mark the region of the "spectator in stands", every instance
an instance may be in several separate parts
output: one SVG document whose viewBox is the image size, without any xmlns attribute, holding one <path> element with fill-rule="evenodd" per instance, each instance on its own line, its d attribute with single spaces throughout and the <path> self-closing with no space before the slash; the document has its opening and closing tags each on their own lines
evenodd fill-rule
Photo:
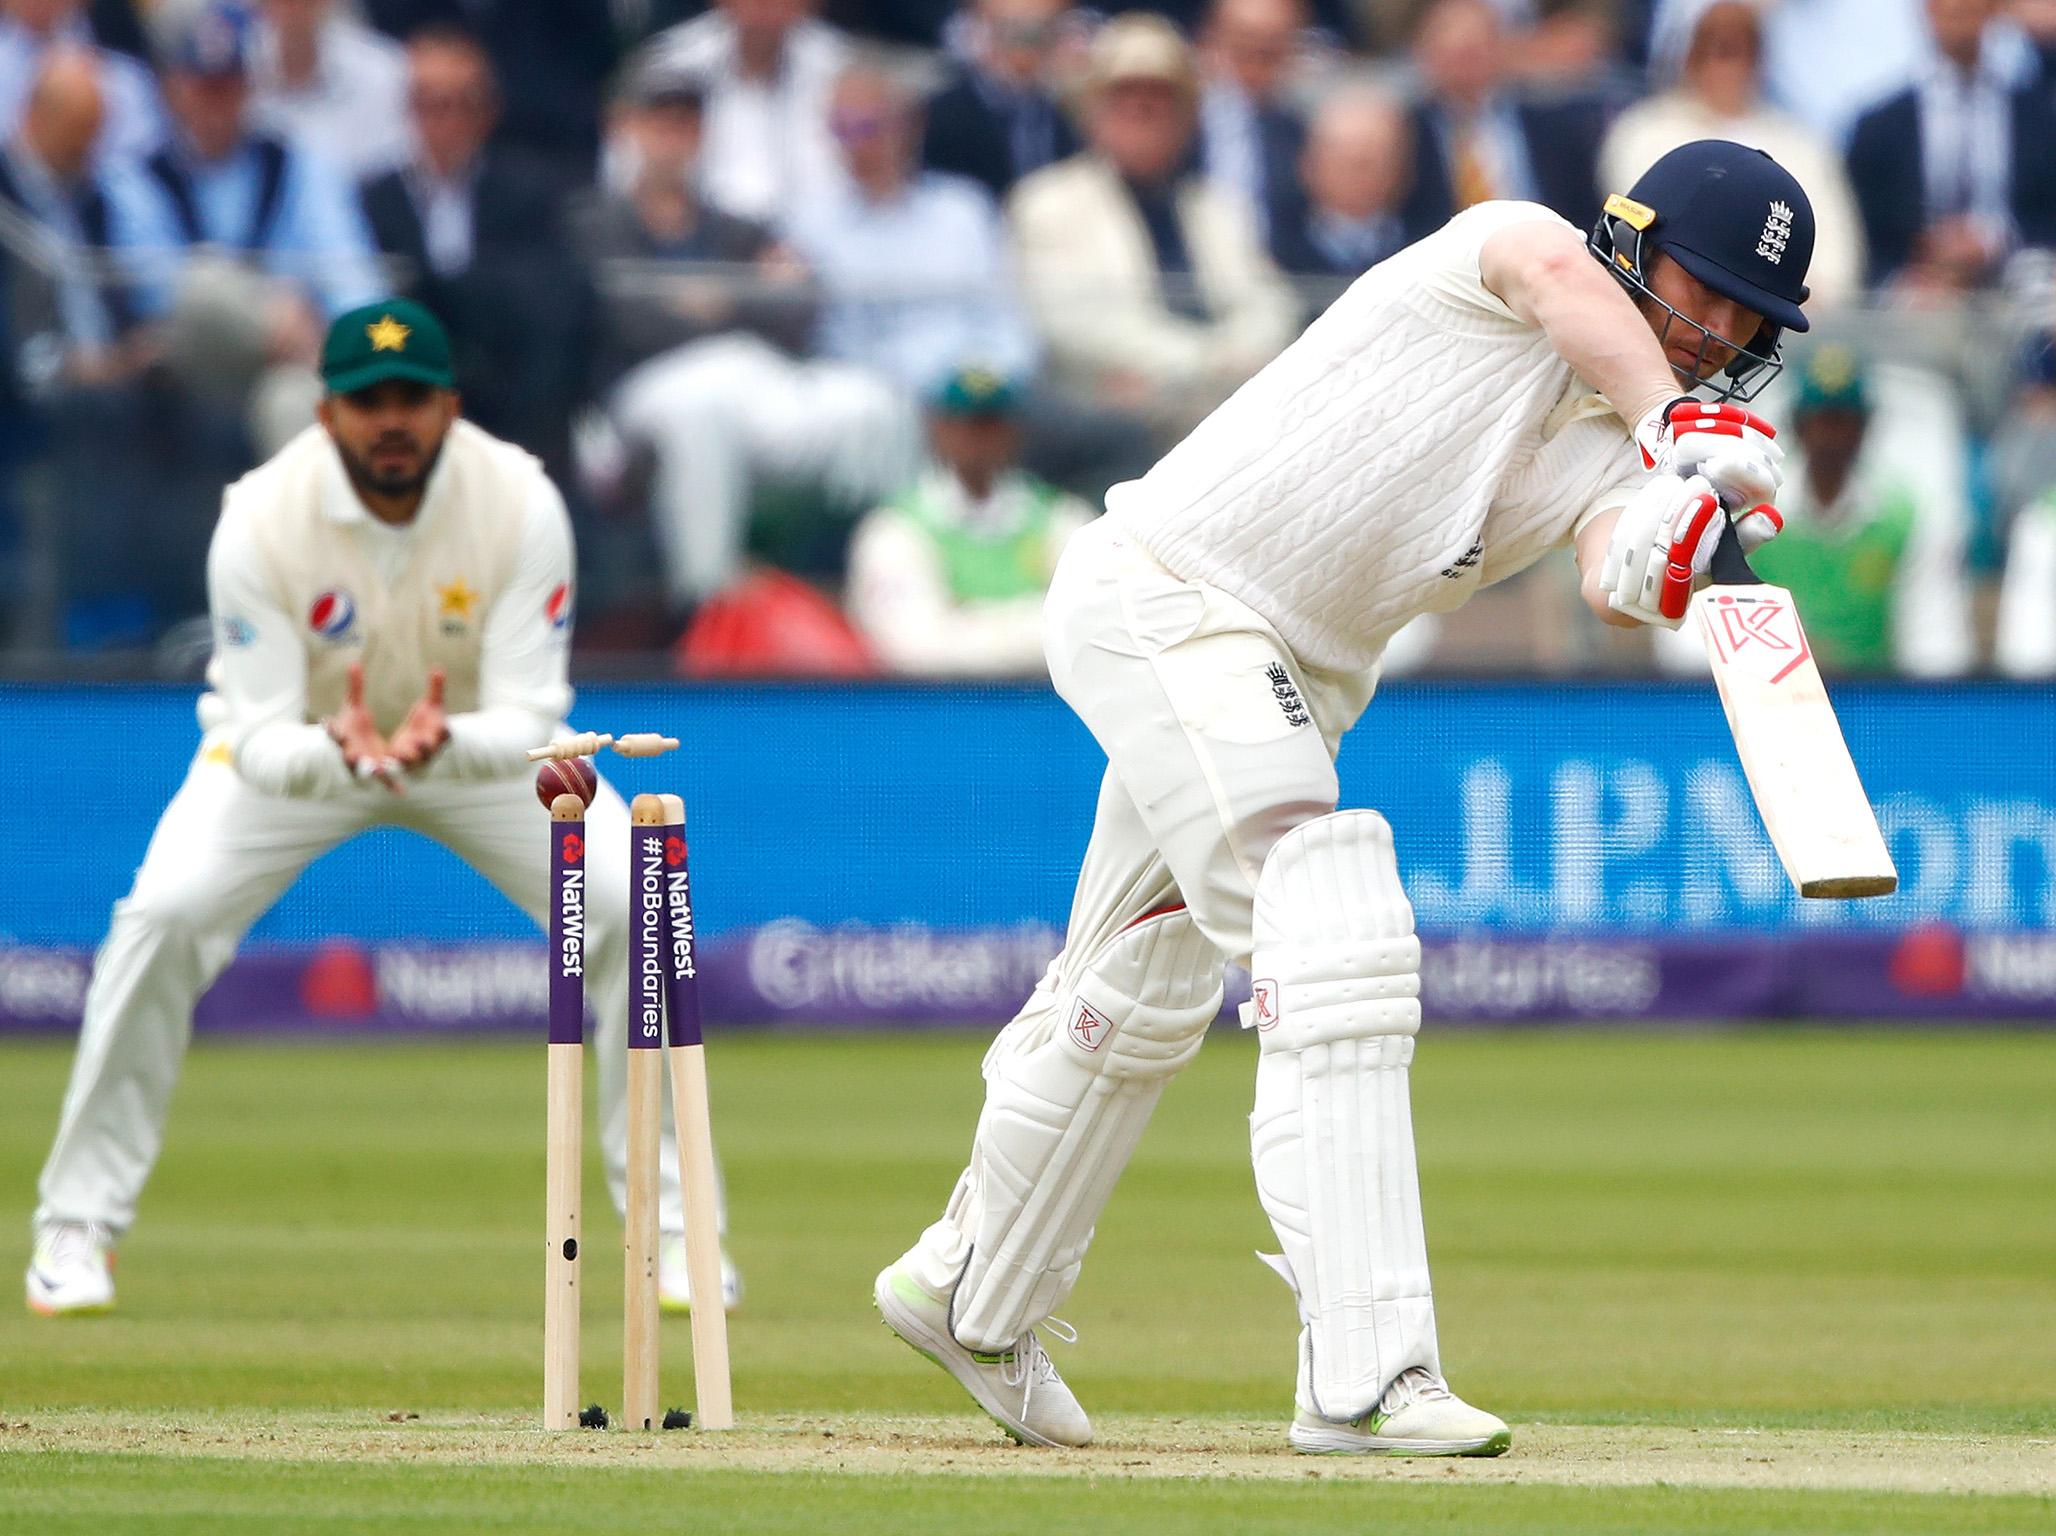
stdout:
<svg viewBox="0 0 2056 1536">
<path fill-rule="evenodd" d="M 1009 203 L 1025 282 L 1057 379 L 1082 394 L 1147 415 L 1166 437 L 1184 432 L 1289 341 L 1300 319 L 1294 295 L 1259 243 L 1243 206 L 1188 170 L 1198 86 L 1189 48 L 1162 17 L 1130 13 L 1108 23 L 1094 40 L 1082 107 L 1089 151 L 1022 180 Z"/>
<path fill-rule="evenodd" d="M 1763 579 L 1793 589 L 1815 653 L 1824 671 L 1959 676 L 1975 661 L 1965 568 L 1967 472 L 1960 438 L 1945 431 L 1907 432 L 1908 411 L 1928 386 L 1903 370 L 1871 370 L 1848 348 L 1832 344 L 1813 351 L 1798 368 L 1780 505 L 1785 531 L 1751 558 Z M 1671 644 L 1695 665 L 1700 664 L 1697 635 Z"/>
<path fill-rule="evenodd" d="M 1411 227 L 1433 230 L 1462 208 L 1491 199 L 1520 199 L 1544 203 L 1583 229 L 1597 217 L 1596 159 L 1609 111 L 1603 98 L 1573 94 L 1520 99 L 1509 90 L 1508 43 L 1498 11 L 1486 0 L 1437 0 L 1423 15 L 1412 49 L 1424 92 L 1414 115 L 1414 178 L 1406 216 Z"/>
<path fill-rule="evenodd" d="M 254 39 L 249 15 L 232 4 L 210 3 L 171 30 L 162 64 L 165 93 L 175 127 L 165 146 L 147 159 L 141 175 L 122 179 L 123 203 L 137 248 L 158 253 L 140 295 L 147 310 L 158 315 L 172 308 L 186 252 L 205 246 L 229 253 L 278 278 L 278 292 L 300 302 L 270 305 L 274 343 L 311 364 L 326 317 L 377 297 L 383 291 L 369 234 L 349 185 L 317 150 L 257 129 L 250 120 L 250 68 Z"/>
<path fill-rule="evenodd" d="M 628 8 L 605 0 L 357 0 L 370 22 L 389 35 L 404 40 L 429 27 L 460 28 L 478 37 L 487 49 L 501 87 L 502 110 L 496 136 L 502 147 L 517 150 L 547 169 L 564 190 L 591 183 L 598 159 L 600 106 L 620 55 L 615 19 Z"/>
<path fill-rule="evenodd" d="M 2056 678 L 2056 487 L 2047 496 L 2023 510 L 2014 522 L 2000 600 L 1994 658 L 2001 671 L 2020 678 Z"/>
<path fill-rule="evenodd" d="M 140 431 L 135 381 L 152 356 L 127 293 L 99 257 L 116 240 L 103 176 L 94 169 L 94 147 L 104 119 L 101 59 L 87 47 L 65 44 L 45 51 L 17 130 L 0 147 L 0 212 L 11 216 L 15 236 L 0 243 L 0 329 L 7 347 L 0 359 L 0 432 L 39 452 L 32 462 L 42 468 L 0 491 L 19 510 L 15 538 L 21 571 L 4 597 L 5 627 L 17 641 L 46 646 L 63 638 L 65 592 L 75 598 L 74 614 L 97 602 L 104 618 L 75 639 L 142 639 L 150 619 L 136 590 L 163 549 L 154 519 L 133 516 L 156 443 Z M 104 617 L 109 599 L 122 610 L 110 636 Z"/>
<path fill-rule="evenodd" d="M 43 62 L 53 47 L 67 45 L 91 50 L 99 67 L 104 122 L 95 152 L 108 157 L 131 158 L 150 153 L 162 140 L 166 126 L 159 93 L 149 71 L 131 56 L 98 46 L 83 10 L 83 0 L 0 0 L 0 139 L 15 131 Z"/>
<path fill-rule="evenodd" d="M 316 145 L 354 180 L 385 171 L 405 160 L 411 149 L 407 112 L 407 66 L 401 46 L 336 8 L 336 0 L 262 0 L 254 66 L 253 120 L 274 132 Z"/>
<path fill-rule="evenodd" d="M 984 184 L 994 198 L 1003 198 L 1020 177 L 1075 152 L 1079 144 L 1069 120 L 1051 91 L 1050 59 L 1074 14 L 1068 0 L 971 0 L 971 54 L 926 105 L 923 162 L 932 170 L 967 176 Z"/>
<path fill-rule="evenodd" d="M 813 0 L 718 0 L 714 8 L 659 35 L 650 45 L 653 55 L 670 66 L 687 70 L 706 83 L 705 138 L 700 174 L 707 197 L 733 215 L 773 223 L 805 207 L 838 181 L 836 148 L 828 128 L 829 99 L 850 53 L 844 35 L 812 16 Z"/>
<path fill-rule="evenodd" d="M 671 603 L 681 615 L 731 583 L 741 570 L 753 491 L 764 480 L 804 481 L 856 506 L 898 485 L 919 459 L 912 411 L 891 386 L 864 370 L 797 357 L 813 319 L 804 270 L 765 228 L 703 201 L 704 180 L 699 175 L 706 89 L 695 75 L 659 53 L 631 72 L 616 98 L 611 118 L 621 157 L 634 173 L 625 190 L 601 193 L 579 220 L 591 259 L 606 266 L 602 354 L 613 422 L 626 440 L 654 454 L 653 516 Z"/>
<path fill-rule="evenodd" d="M 1065 541 L 1092 516 L 1086 505 L 1020 469 L 1019 388 L 1002 375 L 979 367 L 956 370 L 931 397 L 928 410 L 930 463 L 922 475 L 861 521 L 851 546 L 847 600 L 852 618 L 887 670 L 914 675 L 1018 676 L 1045 673 L 1041 617 L 1044 595 Z"/>
<path fill-rule="evenodd" d="M 94 50 L 62 44 L 45 53 L 18 128 L 0 149 L 0 203 L 32 227 L 43 258 L 35 261 L 18 243 L 1 244 L 13 273 L 9 286 L 14 353 L 6 361 L 25 398 L 45 398 L 77 388 L 128 379 L 135 371 L 137 317 L 130 296 L 104 265 L 101 254 L 117 242 L 103 177 L 94 168 L 94 149 L 104 122 L 103 68 Z"/>
<path fill-rule="evenodd" d="M 569 244 L 555 183 L 531 157 L 492 142 L 501 102 L 490 59 L 474 36 L 454 29 L 430 28 L 416 34 L 406 48 L 409 157 L 404 165 L 369 180 L 361 189 L 362 206 L 379 247 L 399 268 L 395 290 L 418 300 L 444 321 L 451 339 L 456 374 L 468 419 L 539 454 L 558 482 L 567 484 L 570 418 L 588 383 L 594 313 L 589 283 Z"/>
<path fill-rule="evenodd" d="M 1622 52 L 1622 33 L 1637 10 L 1646 9 L 1647 0 L 1537 0 L 1528 6 L 1533 16 L 1518 35 L 1510 70 L 1531 91 L 1597 93 L 1622 103 L 1640 94 L 1643 72 L 1630 68 Z"/>
<path fill-rule="evenodd" d="M 1764 10 L 1766 96 L 1775 106 L 1805 122 L 1829 142 L 1844 146 L 1856 116 L 1908 82 L 1920 68 L 1929 44 L 1920 0 L 1777 0 Z M 1654 0 L 1649 52 L 1654 59 L 1673 46 L 1676 30 L 1695 13 L 1701 0 Z"/>
<path fill-rule="evenodd" d="M 1339 90 L 1326 99 L 1315 114 L 1299 168 L 1305 195 L 1291 216 L 1273 223 L 1270 242 L 1271 254 L 1284 271 L 1301 279 L 1300 288 L 1311 319 L 1360 274 L 1428 231 L 1409 230 L 1401 216 L 1411 164 L 1410 128 L 1404 108 L 1381 89 L 1359 87 Z"/>
<path fill-rule="evenodd" d="M 1308 17 L 1304 0 L 1214 0 L 1201 40 L 1202 81 L 1199 110 L 1200 162 L 1210 182 L 1242 198 L 1260 238 L 1266 238 L 1274 221 L 1292 217 L 1298 200 L 1297 165 L 1306 137 L 1306 123 L 1288 96 Z"/>
<path fill-rule="evenodd" d="M 842 73 L 832 92 L 829 121 L 846 174 L 838 184 L 795 212 L 785 227 L 795 250 L 820 281 L 825 301 L 817 341 L 827 355 L 871 370 L 893 381 L 912 401 L 924 398 L 966 357 L 980 358 L 1011 376 L 1031 373 L 1037 360 L 1034 339 L 1017 301 L 999 213 L 981 186 L 963 178 L 919 169 L 920 126 L 916 98 L 893 68 L 861 60 Z"/>
<path fill-rule="evenodd" d="M 238 415 L 250 441 L 226 456 L 217 470 L 271 452 L 312 422 L 321 387 L 312 367 L 327 317 L 378 296 L 384 287 L 369 234 L 350 184 L 315 148 L 257 129 L 250 120 L 251 18 L 239 7 L 212 1 L 166 26 L 162 80 L 174 127 L 166 143 L 135 171 L 112 181 L 117 219 L 134 251 L 139 308 L 163 326 L 166 358 L 175 380 L 206 413 Z"/>
<path fill-rule="evenodd" d="M 2001 671 L 2022 678 L 2056 678 L 2056 485 L 2021 511 L 2012 524 L 1997 619 L 1994 660 Z"/>
<path fill-rule="evenodd" d="M 1862 225 L 1841 159 L 1834 146 L 1803 122 L 1767 105 L 1762 98 L 1763 0 L 1693 0 L 1697 11 L 1681 7 L 1675 29 L 1661 41 L 1652 67 L 1657 77 L 1671 80 L 1670 87 L 1629 107 L 1614 123 L 1600 150 L 1600 174 L 1605 191 L 1624 191 L 1661 155 L 1687 142 L 1710 138 L 1728 139 L 1762 149 L 1793 173 L 1809 194 L 1816 216 L 1816 242 L 1807 280 L 1815 307 L 1831 308 L 1859 296 L 1864 273 Z"/>
<path fill-rule="evenodd" d="M 2056 337 L 2046 332 L 2032 338 L 2023 379 L 1990 445 L 1987 472 L 2002 525 L 2006 528 L 2007 555 L 1997 618 L 1993 659 L 2001 670 L 2020 677 L 2056 675 Z M 2038 299 L 2045 306 L 2051 297 L 2045 290 Z"/>
<path fill-rule="evenodd" d="M 1934 51 L 1916 81 L 1859 117 L 1850 139 L 1848 164 L 1868 236 L 1872 282 L 1891 284 L 1907 296 L 1943 298 L 1984 284 L 2019 244 L 2047 244 L 2056 239 L 2056 106 L 2042 82 L 2019 84 L 1991 36 L 1996 0 L 1926 0 Z"/>
</svg>

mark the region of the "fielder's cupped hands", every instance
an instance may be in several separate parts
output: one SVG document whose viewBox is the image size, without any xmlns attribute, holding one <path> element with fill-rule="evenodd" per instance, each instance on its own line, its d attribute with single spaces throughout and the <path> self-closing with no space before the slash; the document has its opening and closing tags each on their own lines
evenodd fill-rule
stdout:
<svg viewBox="0 0 2056 1536">
<path fill-rule="evenodd" d="M 432 668 L 428 675 L 425 694 L 411 708 L 388 742 L 388 752 L 401 768 L 415 772 L 424 767 L 449 739 L 448 721 L 444 705 L 445 671 L 441 668 Z"/>
<path fill-rule="evenodd" d="M 1716 548 L 1730 521 L 1713 484 L 1705 477 L 1656 474 L 1620 512 L 1607 547 L 1600 583 L 1613 610 L 1643 622 L 1676 629 L 1687 611 L 1693 590 L 1709 571 Z M 1782 518 L 1774 507 L 1762 504 L 1733 521 L 1745 552 L 1755 549 L 1782 528 Z"/>
<path fill-rule="evenodd" d="M 343 706 L 324 722 L 328 735 L 335 741 L 352 773 L 359 779 L 377 779 L 395 793 L 403 792 L 398 777 L 402 765 L 396 760 L 390 744 L 377 728 L 364 699 L 364 674 L 361 662 L 352 662 L 347 670 L 346 697 Z"/>
<path fill-rule="evenodd" d="M 1783 451 L 1769 422 L 1733 402 L 1708 403 L 1691 396 L 1679 396 L 1648 413 L 1634 430 L 1644 467 L 1659 475 L 1704 476 L 1723 505 L 1731 511 L 1752 508 L 1774 499 L 1783 483 Z"/>
</svg>

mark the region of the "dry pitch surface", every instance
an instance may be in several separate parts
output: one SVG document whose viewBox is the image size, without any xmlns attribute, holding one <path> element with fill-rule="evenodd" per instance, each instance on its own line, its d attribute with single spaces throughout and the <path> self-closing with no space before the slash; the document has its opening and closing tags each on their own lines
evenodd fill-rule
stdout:
<svg viewBox="0 0 2056 1536">
<path fill-rule="evenodd" d="M 1489 1460 L 1305 1457 L 1284 1450 L 1278 1424 L 1124 1416 L 1101 1421 L 1097 1444 L 1083 1451 L 1032 1451 L 1010 1444 L 978 1419 L 902 1415 L 756 1416 L 730 1434 L 547 1433 L 482 1419 L 366 1423 L 300 1414 L 194 1416 L 162 1424 L 124 1423 L 102 1413 L 70 1412 L 0 1423 L 0 1452 L 97 1453 L 274 1461 L 483 1465 L 622 1466 L 777 1473 L 803 1471 L 867 1476 L 970 1475 L 1105 1479 L 1205 1478 L 1538 1484 L 1583 1487 L 1683 1486 L 1721 1489 L 1862 1490 L 1916 1494 L 2049 1494 L 2056 1489 L 2056 1438 L 1869 1432 L 1552 1424 L 1520 1427 L 1513 1453 Z"/>
</svg>

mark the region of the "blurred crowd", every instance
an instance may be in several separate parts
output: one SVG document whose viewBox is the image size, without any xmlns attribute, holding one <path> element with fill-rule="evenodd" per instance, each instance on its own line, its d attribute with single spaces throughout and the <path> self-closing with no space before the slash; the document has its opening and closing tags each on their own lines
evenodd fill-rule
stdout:
<svg viewBox="0 0 2056 1536">
<path fill-rule="evenodd" d="M 1141 471 L 1367 268 L 1478 200 L 1529 198 L 1589 227 L 1603 198 L 1676 143 L 1718 135 L 1769 149 L 1808 187 L 1818 214 L 1812 333 L 1770 398 L 1792 446 L 1786 532 L 1758 564 L 1800 594 L 1825 663 L 1847 671 L 2056 673 L 2056 0 L 1176 0 L 1130 9 L 1023 0 L 0 0 L 0 644 L 18 655 L 149 652 L 176 671 L 205 653 L 205 551 L 221 488 L 312 420 L 315 352 L 327 318 L 385 293 L 421 299 L 450 327 L 467 415 L 540 456 L 571 500 L 581 545 L 579 643 L 588 653 L 668 654 L 685 673 L 1025 675 L 1041 668 L 1036 609 L 1054 555 L 1110 483 Z M 1563 578 L 1538 571 L 1458 625 L 1403 636 L 1392 666 L 1662 666 L 1675 648 L 1586 636 Z"/>
</svg>

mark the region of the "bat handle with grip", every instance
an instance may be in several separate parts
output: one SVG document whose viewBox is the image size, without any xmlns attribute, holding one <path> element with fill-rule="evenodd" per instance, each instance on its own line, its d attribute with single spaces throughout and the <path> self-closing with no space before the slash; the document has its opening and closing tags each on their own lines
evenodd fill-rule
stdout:
<svg viewBox="0 0 2056 1536">
<path fill-rule="evenodd" d="M 1712 557 L 1710 572 L 1713 584 L 1725 586 L 1752 585 L 1764 584 L 1762 579 L 1750 567 L 1734 522 L 1728 519 Z"/>
</svg>

